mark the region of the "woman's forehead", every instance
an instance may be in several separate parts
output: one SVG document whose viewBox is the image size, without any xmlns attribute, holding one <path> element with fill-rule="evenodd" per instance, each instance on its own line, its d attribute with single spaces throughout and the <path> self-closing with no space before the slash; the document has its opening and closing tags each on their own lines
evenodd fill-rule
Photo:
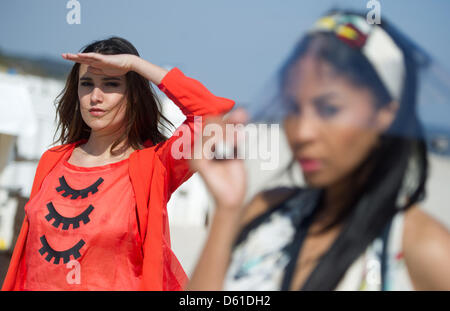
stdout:
<svg viewBox="0 0 450 311">
<path fill-rule="evenodd" d="M 359 98 L 362 96 L 368 100 L 370 96 L 369 90 L 353 83 L 344 74 L 337 74 L 331 65 L 323 61 L 312 58 L 305 58 L 300 61 L 294 66 L 292 66 L 292 70 L 289 74 L 284 87 L 284 92 L 288 97 L 295 98 L 301 101 L 307 101 L 322 97 L 327 94 L 333 94 L 332 98 L 339 98 L 343 99 L 355 96 Z"/>
<path fill-rule="evenodd" d="M 117 78 L 114 80 L 125 80 L 125 75 L 120 76 L 116 76 L 112 77 L 113 76 L 95 74 L 87 71 L 89 65 L 85 64 L 80 64 L 79 73 L 79 79 L 92 79 L 97 78 L 104 79 L 113 78 Z"/>
<path fill-rule="evenodd" d="M 288 89 L 295 89 L 299 87 L 299 84 L 306 83 L 329 83 L 333 81 L 338 78 L 333 69 L 331 65 L 326 62 L 321 60 L 314 56 L 306 55 L 300 59 L 290 67 L 288 74 L 287 85 Z"/>
</svg>

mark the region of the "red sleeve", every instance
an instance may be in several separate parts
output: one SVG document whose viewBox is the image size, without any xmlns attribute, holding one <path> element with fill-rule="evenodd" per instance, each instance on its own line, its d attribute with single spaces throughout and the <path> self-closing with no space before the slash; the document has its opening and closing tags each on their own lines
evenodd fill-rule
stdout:
<svg viewBox="0 0 450 311">
<path fill-rule="evenodd" d="M 193 152 L 194 138 L 194 129 L 197 134 L 201 129 L 201 117 L 209 115 L 218 115 L 226 113 L 231 110 L 234 105 L 234 101 L 213 95 L 208 89 L 197 80 L 187 77 L 177 68 L 172 68 L 166 75 L 158 86 L 181 110 L 186 115 L 186 119 L 181 126 L 177 128 L 173 135 L 167 140 L 159 144 L 156 148 L 156 153 L 166 168 L 169 185 L 169 196 L 174 191 L 193 174 L 189 167 L 189 163 L 185 156 Z"/>
<path fill-rule="evenodd" d="M 213 95 L 205 86 L 198 81 L 184 75 L 179 69 L 175 67 L 170 71 L 166 75 L 158 86 L 160 90 L 164 92 L 181 110 L 186 116 L 191 115 L 200 116 L 220 114 L 224 114 L 232 109 L 234 105 L 234 101 Z"/>
</svg>

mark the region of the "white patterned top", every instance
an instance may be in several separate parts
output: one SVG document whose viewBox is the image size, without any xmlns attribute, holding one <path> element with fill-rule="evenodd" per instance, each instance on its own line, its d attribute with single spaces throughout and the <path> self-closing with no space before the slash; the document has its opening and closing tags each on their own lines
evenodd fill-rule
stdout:
<svg viewBox="0 0 450 311">
<path fill-rule="evenodd" d="M 281 290 L 284 274 L 291 257 L 288 248 L 295 237 L 296 225 L 302 214 L 311 210 L 313 202 L 317 199 L 318 192 L 311 192 L 302 198 L 302 209 L 294 204 L 283 204 L 258 217 L 245 227 L 235 244 L 230 263 L 224 282 L 224 290 L 242 291 L 247 290 L 259 290 L 272 291 Z M 381 235 L 369 245 L 366 250 L 349 268 L 335 290 L 381 290 L 381 268 L 383 241 Z M 384 290 L 413 290 L 412 286 L 403 257 L 401 246 L 404 216 L 403 212 L 398 212 L 393 218 L 387 239 L 386 265 L 384 281 Z"/>
</svg>

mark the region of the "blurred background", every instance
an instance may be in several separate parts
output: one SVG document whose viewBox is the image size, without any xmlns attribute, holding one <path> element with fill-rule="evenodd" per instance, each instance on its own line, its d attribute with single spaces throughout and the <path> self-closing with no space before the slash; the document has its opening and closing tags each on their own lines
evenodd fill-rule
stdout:
<svg viewBox="0 0 450 311">
<path fill-rule="evenodd" d="M 53 142 L 55 112 L 54 101 L 63 88 L 72 64 L 62 59 L 60 54 L 67 52 L 75 53 L 91 42 L 114 35 L 124 37 L 136 47 L 143 58 L 162 66 L 179 68 L 188 75 L 199 80 L 216 95 L 234 99 L 238 105 L 245 105 L 253 100 L 289 53 L 296 42 L 318 17 L 331 8 L 350 8 L 369 13 L 368 0 L 286 0 L 282 1 L 256 0 L 237 1 L 207 0 L 122 1 L 116 0 L 80 0 L 80 24 L 68 24 L 67 17 L 72 8 L 67 8 L 68 0 L 11 1 L 0 0 L 0 256 L 0 284 L 2 282 L 24 213 L 23 208 L 28 199 L 37 163 L 41 155 Z M 403 32 L 425 48 L 444 70 L 450 67 L 450 43 L 448 39 L 450 2 L 438 0 L 380 0 L 382 17 L 388 19 Z M 182 185 L 173 196 L 168 206 L 173 248 L 186 271 L 190 276 L 207 232 L 213 205 L 199 176 L 195 175 L 189 181 Z M 428 186 L 428 196 L 423 207 L 450 228 L 450 132 L 439 129 L 429 129 L 429 144 L 431 152 L 431 174 Z M 289 184 L 293 182 L 287 175 L 275 176 L 275 170 L 263 171 L 258 160 L 246 160 L 249 177 L 247 198 L 264 188 L 277 184 Z M 250 137 L 250 148 L 268 137 L 274 130 L 279 139 L 273 147 L 286 152 L 279 152 L 278 168 L 284 167 L 290 158 L 283 134 L 273 127 Z M 175 125 L 182 124 L 184 117 L 176 106 L 161 94 L 164 113 Z M 301 174 L 297 168 L 293 181 L 301 184 Z"/>
</svg>

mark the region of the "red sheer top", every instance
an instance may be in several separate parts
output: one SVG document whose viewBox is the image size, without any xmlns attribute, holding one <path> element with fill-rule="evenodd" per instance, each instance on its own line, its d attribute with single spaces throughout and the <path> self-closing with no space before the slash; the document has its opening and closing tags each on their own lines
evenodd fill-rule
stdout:
<svg viewBox="0 0 450 311">
<path fill-rule="evenodd" d="M 139 278 L 139 261 L 143 252 L 143 258 L 140 290 L 182 290 L 188 280 L 183 268 L 171 248 L 167 208 L 167 203 L 174 191 L 194 173 L 185 158 L 174 157 L 171 151 L 174 146 L 188 146 L 193 146 L 196 128 L 201 129 L 202 125 L 198 117 L 223 114 L 231 110 L 235 102 L 226 98 L 216 96 L 197 80 L 187 77 L 176 67 L 168 72 L 158 86 L 181 110 L 186 116 L 186 120 L 168 140 L 155 144 L 151 143 L 141 150 L 134 151 L 126 164 L 129 168 L 129 177 L 136 203 L 132 211 L 127 209 L 123 202 L 133 202 L 120 197 L 125 191 L 119 186 L 113 189 L 113 183 L 109 183 L 104 172 L 76 172 L 87 176 L 92 173 L 91 179 L 65 176 L 64 180 L 72 189 L 81 191 L 76 199 L 60 196 L 64 189 L 59 192 L 55 189 L 61 187 L 59 180 L 62 176 L 53 172 L 63 158 L 70 154 L 79 142 L 75 142 L 52 148 L 44 153 L 38 164 L 29 201 L 26 208 L 27 214 L 23 220 L 2 290 L 19 290 L 25 288 L 55 288 L 59 286 L 71 289 L 76 285 L 67 286 L 65 279 L 75 278 L 77 264 L 79 263 L 81 282 L 77 289 L 90 288 L 133 288 L 135 283 L 130 284 L 126 282 L 132 280 L 134 275 Z M 64 224 L 53 226 L 53 217 L 49 215 L 50 221 L 45 218 L 49 213 L 47 205 L 50 201 L 60 215 L 70 219 L 65 219 L 67 230 L 62 229 Z M 88 196 L 83 198 L 81 194 L 86 194 L 85 188 L 94 185 L 100 177 L 104 181 L 98 185 L 98 192 L 88 192 Z M 121 230 L 120 226 L 135 228 L 135 214 L 137 218 L 139 236 L 133 230 Z M 67 268 L 63 261 L 69 255 L 69 260 L 79 257 Z M 44 234 L 49 247 L 40 251 Z M 89 215 L 89 223 L 79 222 L 77 216 L 83 217 Z M 48 253 L 43 251 L 51 247 L 54 251 L 49 258 L 50 262 L 46 260 Z M 139 237 L 143 243 L 141 248 L 135 245 Z M 105 239 L 113 241 L 114 247 L 109 247 L 110 243 L 104 243 Z M 58 271 L 57 275 L 53 274 L 45 275 L 50 270 Z M 46 270 L 31 272 L 32 267 Z M 56 257 L 60 258 L 58 264 L 53 263 Z M 114 258 L 114 254 L 121 254 L 120 258 Z M 74 203 L 78 205 L 61 204 L 67 202 Z M 72 222 L 80 225 L 76 228 L 73 227 Z M 125 269 L 132 274 L 121 273 Z M 101 271 L 93 271 L 94 266 Z M 102 280 L 100 285 L 95 279 Z M 93 209 L 86 210 L 92 204 Z M 133 248 L 140 250 L 134 253 Z M 117 267 L 112 265 L 120 262 Z M 63 205 L 64 212 L 59 205 Z"/>
<path fill-rule="evenodd" d="M 71 153 L 67 154 L 55 167 L 45 179 L 39 193 L 26 205 L 26 212 L 29 222 L 29 236 L 27 240 L 25 256 L 20 269 L 23 290 L 138 290 L 142 275 L 143 256 L 136 215 L 136 201 L 128 170 L 128 159 L 113 164 L 88 168 L 71 165 L 67 161 Z"/>
</svg>

